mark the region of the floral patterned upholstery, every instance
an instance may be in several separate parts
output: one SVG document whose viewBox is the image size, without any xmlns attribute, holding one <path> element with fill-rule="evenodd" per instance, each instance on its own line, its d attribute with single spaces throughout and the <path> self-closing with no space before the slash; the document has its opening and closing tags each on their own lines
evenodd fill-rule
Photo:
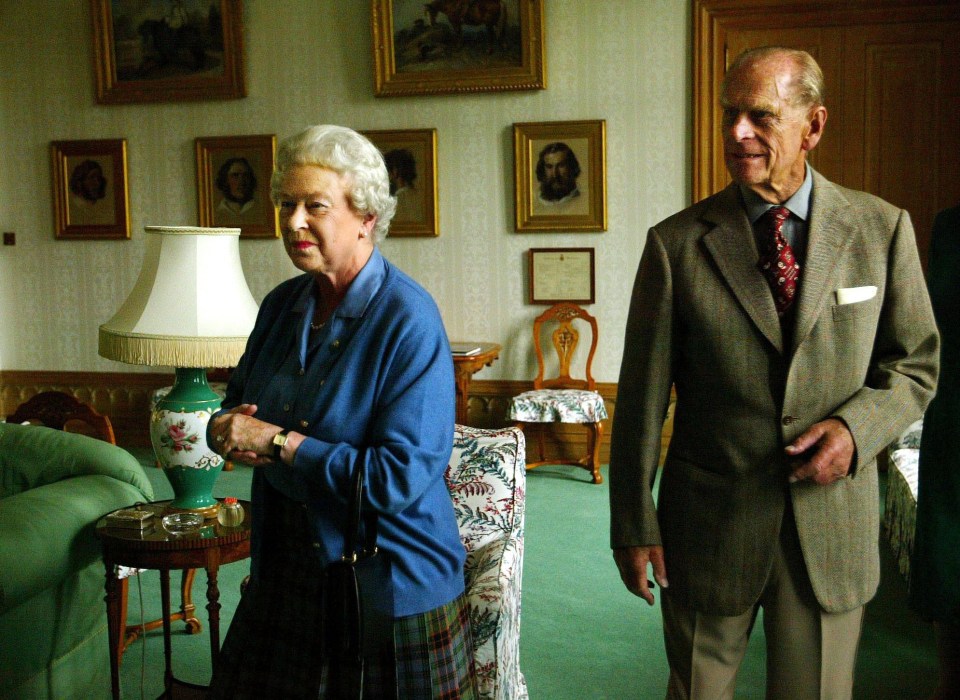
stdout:
<svg viewBox="0 0 960 700">
<path fill-rule="evenodd" d="M 486 430 L 457 425 L 455 429 L 454 446 L 446 476 L 467 557 L 465 568 L 466 592 L 471 614 L 480 697 L 485 699 L 520 700 L 528 697 L 526 683 L 519 666 L 520 623 L 525 494 L 525 443 L 522 431 L 517 428 Z"/>
<path fill-rule="evenodd" d="M 603 398 L 595 391 L 568 389 L 543 389 L 523 392 L 512 399 L 507 418 L 520 422 L 594 423 L 608 418 Z"/>
<path fill-rule="evenodd" d="M 922 419 L 911 424 L 903 434 L 888 448 L 889 466 L 883 521 L 884 528 L 886 532 L 900 572 L 905 578 L 909 579 L 910 560 L 913 548 L 916 517 L 919 462 L 919 449 L 923 423 Z"/>
</svg>

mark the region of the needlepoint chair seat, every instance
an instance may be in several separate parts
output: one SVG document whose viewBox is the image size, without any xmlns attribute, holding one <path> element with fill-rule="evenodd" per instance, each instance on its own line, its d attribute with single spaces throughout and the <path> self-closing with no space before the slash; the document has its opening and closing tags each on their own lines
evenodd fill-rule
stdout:
<svg viewBox="0 0 960 700">
<path fill-rule="evenodd" d="M 521 393 L 512 399 L 511 418 L 519 422 L 533 422 L 542 423 L 553 422 L 576 423 L 594 423 L 608 418 L 603 398 L 597 392 L 571 389 L 569 390 L 537 390 Z"/>
<path fill-rule="evenodd" d="M 594 483 L 602 483 L 599 458 L 603 431 L 603 422 L 608 416 L 603 398 L 595 389 L 596 384 L 592 374 L 592 364 L 598 341 L 598 325 L 594 316 L 574 303 L 562 302 L 550 307 L 534 320 L 533 334 L 538 370 L 533 390 L 521 393 L 511 400 L 508 416 L 521 429 L 528 423 L 561 423 L 582 424 L 587 430 L 587 444 L 586 455 L 576 460 L 560 458 L 546 459 L 543 429 L 537 431 L 538 460 L 527 462 L 526 469 L 532 469 L 545 464 L 562 464 L 580 467 L 590 472 Z M 589 330 L 590 345 L 585 362 L 583 378 L 571 376 L 571 367 L 578 357 L 576 353 L 581 337 L 580 328 Z M 556 355 L 557 372 L 554 377 L 546 378 L 547 364 L 543 348 L 542 335 L 548 332 Z"/>
</svg>

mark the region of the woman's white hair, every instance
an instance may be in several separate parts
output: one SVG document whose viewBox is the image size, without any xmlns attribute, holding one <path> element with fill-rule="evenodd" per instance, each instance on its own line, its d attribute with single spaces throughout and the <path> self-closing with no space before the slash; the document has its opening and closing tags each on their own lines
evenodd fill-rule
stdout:
<svg viewBox="0 0 960 700">
<path fill-rule="evenodd" d="M 279 189 L 288 168 L 297 165 L 311 165 L 329 169 L 343 177 L 348 201 L 353 210 L 362 215 L 374 214 L 377 220 L 372 233 L 373 244 L 379 244 L 386 235 L 396 209 L 396 200 L 390 193 L 388 173 L 381 153 L 370 140 L 350 128 L 334 125 L 315 125 L 281 141 L 277 149 L 276 164 L 271 181 L 271 196 L 275 205 L 279 204 Z"/>
</svg>

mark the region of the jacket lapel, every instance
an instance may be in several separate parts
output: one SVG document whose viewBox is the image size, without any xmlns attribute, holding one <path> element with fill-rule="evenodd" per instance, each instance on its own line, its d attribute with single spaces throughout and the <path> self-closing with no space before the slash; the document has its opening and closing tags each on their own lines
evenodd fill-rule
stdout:
<svg viewBox="0 0 960 700">
<path fill-rule="evenodd" d="M 833 184 L 818 173 L 813 171 L 814 180 L 810 212 L 806 258 L 802 269 L 793 346 L 798 346 L 811 331 L 818 317 L 831 302 L 830 294 L 836 287 L 835 279 L 842 251 L 849 243 L 851 236 L 849 217 L 849 203 L 843 195 Z"/>
<path fill-rule="evenodd" d="M 703 219 L 714 226 L 703 237 L 704 245 L 714 260 L 720 273 L 744 310 L 767 339 L 780 353 L 784 352 L 781 328 L 770 289 L 765 279 L 756 266 L 759 255 L 751 226 L 740 201 L 736 185 L 732 184 L 720 192 L 703 214 Z"/>
</svg>

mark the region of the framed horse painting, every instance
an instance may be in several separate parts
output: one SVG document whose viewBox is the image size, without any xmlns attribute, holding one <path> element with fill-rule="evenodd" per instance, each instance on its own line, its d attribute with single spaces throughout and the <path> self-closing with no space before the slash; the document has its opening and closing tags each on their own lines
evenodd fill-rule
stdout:
<svg viewBox="0 0 960 700">
<path fill-rule="evenodd" d="M 93 25 L 96 97 L 100 104 L 113 104 L 240 98 L 246 96 L 242 52 L 242 0 L 141 0 L 132 4 L 110 0 L 90 0 Z"/>
<path fill-rule="evenodd" d="M 420 95 L 544 89 L 546 85 L 544 58 L 543 0 L 372 0 L 372 23 L 375 66 L 375 95 L 380 96 Z"/>
</svg>

